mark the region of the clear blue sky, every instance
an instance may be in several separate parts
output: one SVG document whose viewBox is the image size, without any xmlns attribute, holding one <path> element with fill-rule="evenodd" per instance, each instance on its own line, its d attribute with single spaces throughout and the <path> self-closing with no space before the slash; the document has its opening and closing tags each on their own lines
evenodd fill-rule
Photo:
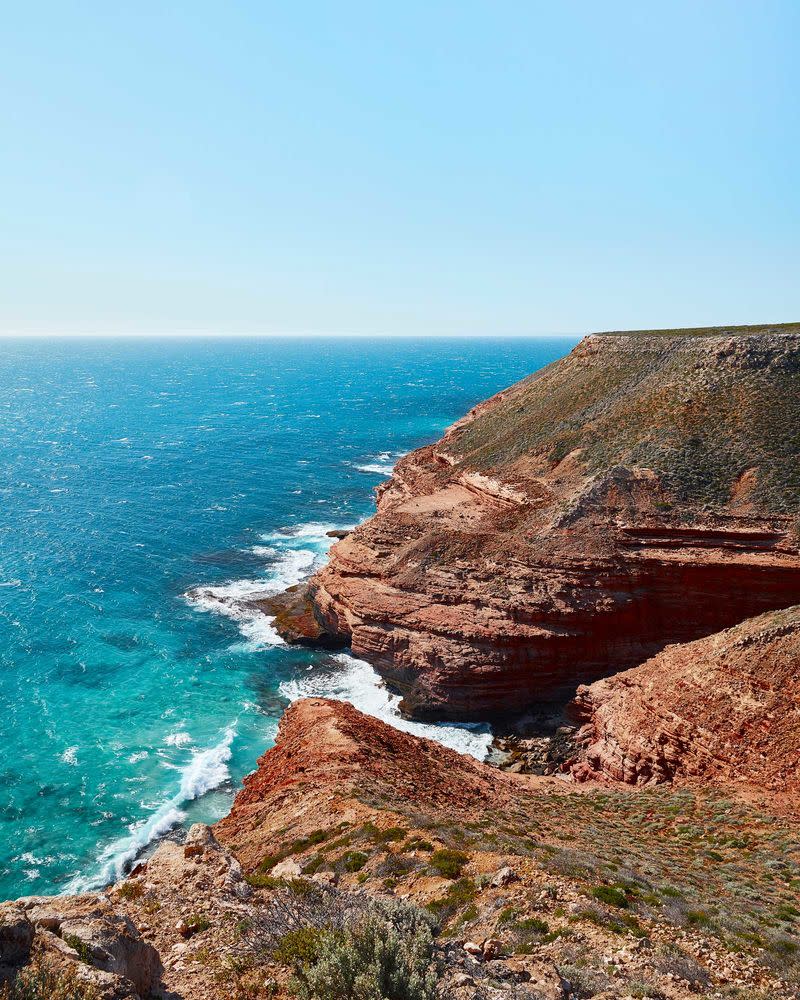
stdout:
<svg viewBox="0 0 800 1000">
<path fill-rule="evenodd" d="M 0 333 L 203 333 L 512 334 L 800 319 L 800 58 L 800 2 L 763 0 L 636 2 L 405 2 L 41 3 L 4 5 L 0 70 Z"/>
</svg>

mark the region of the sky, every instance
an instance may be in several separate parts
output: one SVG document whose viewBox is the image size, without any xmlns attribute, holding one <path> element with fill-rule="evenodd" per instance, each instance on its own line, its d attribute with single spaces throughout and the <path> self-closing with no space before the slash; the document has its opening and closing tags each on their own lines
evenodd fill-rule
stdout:
<svg viewBox="0 0 800 1000">
<path fill-rule="evenodd" d="M 559 1 L 319 2 L 30 2 L 4 4 L 0 66 L 0 334 L 206 334 L 521 335 L 637 328 L 800 320 L 800 58 L 800 4 L 795 0 L 672 0 L 668 3 Z"/>
</svg>

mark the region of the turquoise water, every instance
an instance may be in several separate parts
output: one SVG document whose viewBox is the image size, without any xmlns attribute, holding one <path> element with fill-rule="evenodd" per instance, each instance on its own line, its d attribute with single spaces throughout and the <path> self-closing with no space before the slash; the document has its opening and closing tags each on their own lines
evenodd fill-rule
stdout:
<svg viewBox="0 0 800 1000">
<path fill-rule="evenodd" d="M 396 706 L 366 665 L 348 656 L 294 651 L 280 644 L 267 619 L 250 614 L 240 600 L 253 592 L 276 590 L 301 578 L 324 558 L 330 528 L 354 524 L 372 511 L 371 491 L 401 454 L 435 437 L 473 404 L 568 351 L 574 340 L 285 341 L 267 340 L 4 342 L 0 347 L 0 737 L 4 751 L 0 806 L 0 898 L 101 884 L 160 836 L 183 824 L 223 816 L 239 783 L 271 743 L 286 699 L 306 692 L 347 696 L 366 710 L 392 719 Z M 484 728 L 415 726 L 480 757 L 489 739 Z"/>
</svg>

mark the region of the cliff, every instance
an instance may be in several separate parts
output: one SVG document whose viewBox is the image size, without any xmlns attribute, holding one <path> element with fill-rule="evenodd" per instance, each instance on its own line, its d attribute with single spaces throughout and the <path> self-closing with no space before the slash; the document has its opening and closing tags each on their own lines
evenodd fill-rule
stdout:
<svg viewBox="0 0 800 1000">
<path fill-rule="evenodd" d="M 408 455 L 379 491 L 377 515 L 334 546 L 330 562 L 310 583 L 262 605 L 289 641 L 330 646 L 349 643 L 402 692 L 409 713 L 470 718 L 520 712 L 527 704 L 577 691 L 578 753 L 555 778 L 506 773 L 386 725 L 341 702 L 312 698 L 289 706 L 277 738 L 216 828 L 195 825 L 184 842 L 167 840 L 115 887 L 75 897 L 30 897 L 0 905 L 0 999 L 5 1000 L 245 1000 L 249 998 L 472 1000 L 576 1000 L 582 998 L 800 997 L 800 840 L 792 814 L 800 808 L 800 465 L 800 335 L 795 327 L 599 335 L 587 338 L 567 357 L 481 405 L 449 430 L 441 442 Z"/>
<path fill-rule="evenodd" d="M 347 643 L 404 694 L 403 710 L 418 717 L 478 718 L 517 712 L 528 703 L 563 696 L 581 683 L 642 662 L 667 645 L 706 636 L 761 612 L 799 603 L 800 427 L 800 335 L 789 327 L 588 336 L 571 354 L 475 408 L 437 443 L 406 456 L 378 492 L 377 514 L 333 548 L 329 564 L 312 579 L 302 613 L 326 632 L 326 641 Z M 291 610 L 278 622 L 292 639 Z"/>
<path fill-rule="evenodd" d="M 737 1000 L 800 996 L 797 872 L 800 868 L 797 829 L 783 820 L 713 793 L 661 788 L 611 789 L 502 772 L 369 718 L 343 703 L 314 698 L 291 705 L 281 723 L 278 740 L 246 782 L 229 816 L 214 828 L 193 826 L 185 843 L 165 842 L 125 880 L 103 892 L 74 897 L 34 897 L 0 905 L 0 978 L 36 976 L 46 987 L 14 997 L 80 1000 L 235 1000 L 300 997 L 315 1000 L 413 997 L 428 1000 L 564 1000 L 647 996 L 683 1000 L 699 995 Z M 346 991 L 355 971 L 366 977 L 373 952 L 362 930 L 379 922 L 382 938 L 373 953 L 384 957 L 399 927 L 401 945 L 414 926 L 431 987 L 410 987 L 403 952 L 384 991 Z"/>
<path fill-rule="evenodd" d="M 772 799 L 800 812 L 800 608 L 768 613 L 707 638 L 679 646 L 670 646 L 642 665 L 579 689 L 573 711 L 584 725 L 578 736 L 583 746 L 580 761 L 572 765 L 572 773 L 580 779 L 603 777 L 634 784 L 669 781 L 682 778 L 767 792 Z"/>
</svg>

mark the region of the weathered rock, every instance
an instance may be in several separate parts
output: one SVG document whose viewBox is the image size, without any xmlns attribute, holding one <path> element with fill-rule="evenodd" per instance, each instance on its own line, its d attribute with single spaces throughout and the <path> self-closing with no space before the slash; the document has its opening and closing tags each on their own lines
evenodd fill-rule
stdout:
<svg viewBox="0 0 800 1000">
<path fill-rule="evenodd" d="M 273 877 L 291 881 L 300 877 L 302 872 L 299 864 L 290 857 L 279 862 L 271 869 L 270 873 Z"/>
<path fill-rule="evenodd" d="M 580 779 L 603 777 L 633 784 L 657 783 L 677 778 L 710 780 L 722 784 L 742 784 L 766 791 L 800 808 L 800 606 L 756 617 L 721 633 L 685 645 L 671 646 L 643 665 L 580 689 L 572 709 L 584 725 L 579 735 L 583 746 L 579 759 L 570 766 L 571 773 Z"/>
<path fill-rule="evenodd" d="M 526 704 L 573 690 L 577 684 L 644 661 L 668 643 L 691 641 L 761 612 L 800 602 L 799 477 L 794 431 L 800 422 L 800 336 L 752 331 L 738 336 L 591 336 L 566 357 L 476 408 L 438 443 L 403 458 L 379 493 L 378 514 L 332 548 L 330 563 L 314 577 L 296 627 L 288 607 L 275 624 L 289 638 L 309 620 L 371 662 L 404 696 L 404 711 L 415 716 L 467 718 L 519 712 Z"/>
<path fill-rule="evenodd" d="M 251 606 L 274 618 L 274 624 L 284 639 L 291 644 L 337 649 L 343 648 L 346 644 L 343 638 L 330 632 L 324 624 L 316 616 L 314 606 L 309 594 L 307 584 L 299 584 L 277 595 L 257 599 L 249 602 Z"/>
<path fill-rule="evenodd" d="M 414 807 L 431 807 L 453 816 L 474 817 L 477 811 L 490 808 L 509 794 L 519 794 L 512 777 L 434 742 L 407 734 L 360 712 L 345 702 L 314 698 L 292 703 L 281 720 L 276 745 L 259 759 L 259 768 L 246 778 L 229 815 L 215 825 L 215 833 L 223 845 L 236 845 L 237 854 L 247 871 L 256 871 L 262 859 L 275 851 L 277 833 L 286 826 L 286 816 L 302 817 L 308 825 L 307 833 L 349 817 L 358 807 L 358 798 L 364 788 L 391 794 L 392 801 Z M 330 810 L 332 799 L 341 805 L 335 813 Z"/>
<path fill-rule="evenodd" d="M 484 941 L 481 947 L 482 951 L 482 955 L 485 960 L 490 961 L 499 958 L 503 953 L 503 943 L 499 939 L 493 938 L 489 938 Z"/>
<path fill-rule="evenodd" d="M 0 906 L 0 965 L 7 966 L 19 965 L 27 961 L 34 938 L 34 926 L 28 919 L 24 911 L 16 905 L 7 903 Z"/>
<path fill-rule="evenodd" d="M 518 881 L 518 876 L 511 867 L 505 866 L 498 870 L 491 880 L 491 885 L 496 888 L 505 886 L 513 882 Z"/>
<path fill-rule="evenodd" d="M 130 981 L 138 994 L 147 996 L 156 988 L 162 969 L 160 959 L 154 948 L 143 940 L 128 917 L 110 913 L 101 917 L 74 918 L 63 921 L 60 927 L 60 937 L 69 943 L 76 940 L 83 943 L 94 967 Z"/>
</svg>

